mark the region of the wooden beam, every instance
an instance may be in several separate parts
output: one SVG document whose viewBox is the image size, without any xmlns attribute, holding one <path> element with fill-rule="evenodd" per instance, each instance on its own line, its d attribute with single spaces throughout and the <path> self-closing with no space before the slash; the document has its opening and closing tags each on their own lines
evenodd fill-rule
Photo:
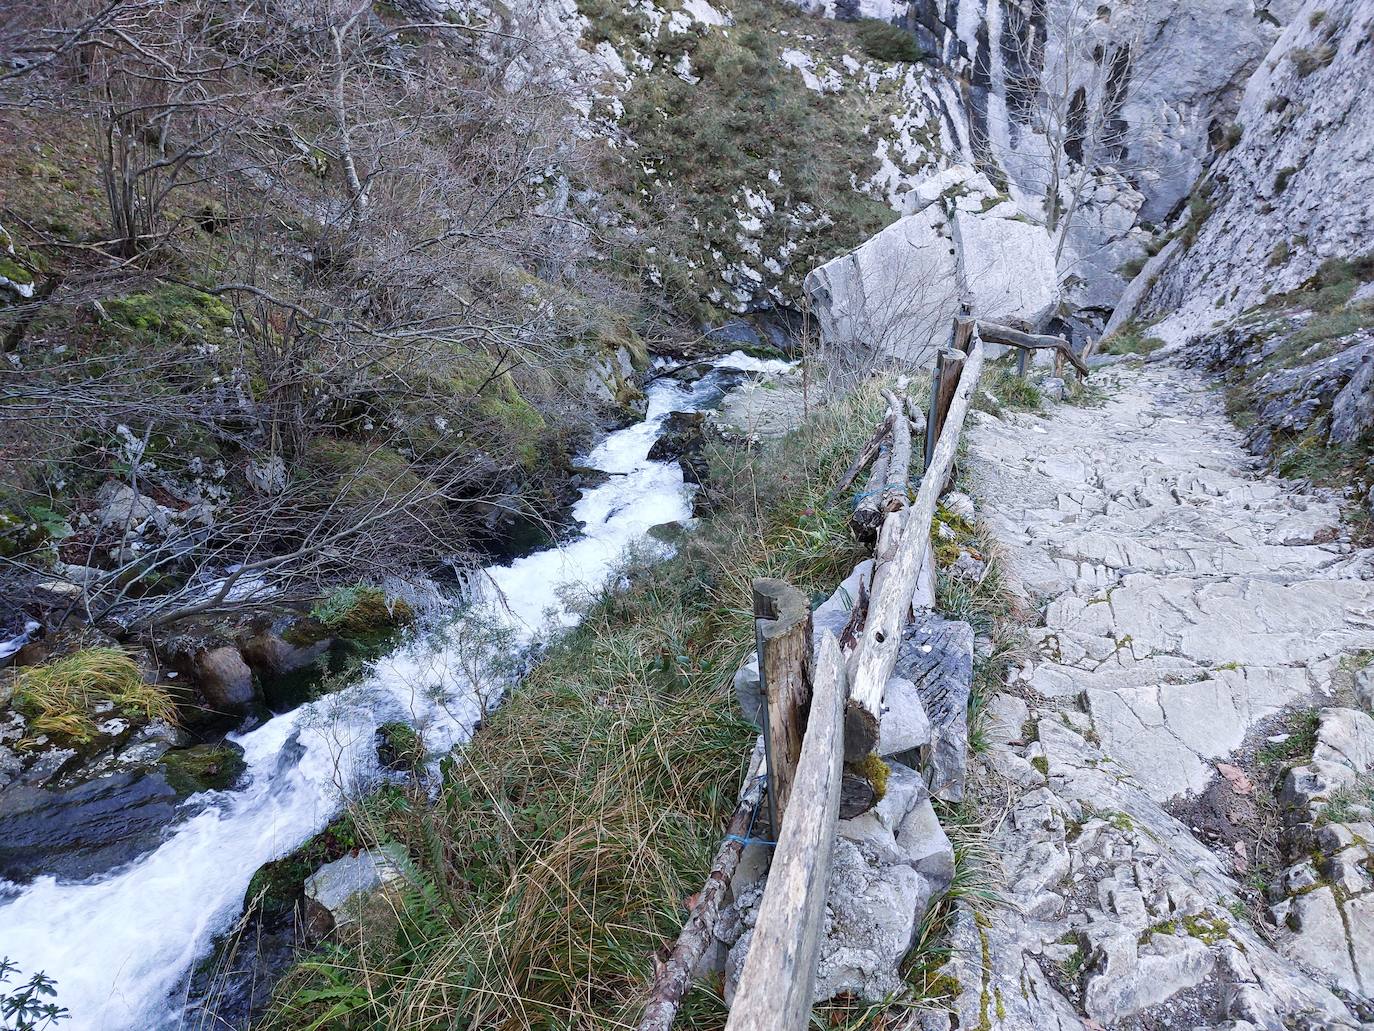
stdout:
<svg viewBox="0 0 1374 1031">
<path fill-rule="evenodd" d="M 812 619 L 808 597 L 784 581 L 770 578 L 758 578 L 753 581 L 753 600 L 758 648 L 760 681 L 766 713 L 765 734 L 769 764 L 769 788 L 775 829 L 779 826 L 786 811 L 797 769 L 811 696 L 812 638 Z"/>
<path fill-rule="evenodd" d="M 781 830 L 749 950 L 730 1013 L 726 1031 L 804 1031 L 809 1022 L 816 966 L 825 914 L 842 779 L 841 711 L 845 692 L 845 666 L 834 634 L 825 632 L 817 650 L 812 708 L 794 788 L 794 804 Z"/>
<path fill-rule="evenodd" d="M 897 552 L 871 594 L 866 622 L 859 645 L 850 658 L 850 691 L 846 711 L 846 750 L 861 748 L 868 739 L 867 751 L 876 746 L 884 690 L 895 663 L 905 617 L 930 540 L 930 530 L 935 508 L 954 459 L 962 428 L 984 364 L 985 346 L 976 334 L 952 401 L 945 425 L 912 507 L 906 513 Z"/>
<path fill-rule="evenodd" d="M 680 934 L 666 960 L 656 960 L 656 974 L 638 1031 L 669 1031 L 692 980 L 692 975 L 710 943 L 728 887 L 738 868 L 750 826 L 764 794 L 764 748 L 761 738 L 752 756 L 736 810 L 726 827 L 725 838 L 716 855 L 702 891 L 696 895 Z"/>
<path fill-rule="evenodd" d="M 1029 350 L 1050 349 L 1061 353 L 1084 377 L 1089 373 L 1088 367 L 1073 350 L 1068 341 L 1062 337 L 1027 333 L 1002 325 L 976 319 L 977 334 L 987 343 L 995 343 Z"/>
<path fill-rule="evenodd" d="M 889 390 L 882 393 L 890 405 L 886 421 L 890 426 L 892 440 L 886 477 L 879 499 L 879 508 L 882 513 L 890 513 L 906 507 L 908 500 L 908 483 L 910 475 L 911 453 L 911 431 L 903 401 Z"/>
</svg>

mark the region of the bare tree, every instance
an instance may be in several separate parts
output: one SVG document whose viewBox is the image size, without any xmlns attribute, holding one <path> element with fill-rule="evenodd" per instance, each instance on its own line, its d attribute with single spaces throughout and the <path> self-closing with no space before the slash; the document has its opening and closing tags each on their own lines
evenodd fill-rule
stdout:
<svg viewBox="0 0 1374 1031">
<path fill-rule="evenodd" d="M 1006 120 L 1000 125 L 993 115 L 974 134 L 975 149 L 982 155 L 984 168 L 995 181 L 1010 182 L 1040 201 L 1040 217 L 1053 240 L 1055 260 L 1061 263 L 1071 234 L 1084 228 L 1084 204 L 1104 177 L 1130 181 L 1140 159 L 1138 145 L 1150 127 L 1122 117 L 1128 89 L 1151 72 L 1137 63 L 1142 49 L 1139 25 L 1124 14 L 1090 0 L 1053 0 L 1049 3 L 1019 0 L 995 6 L 1001 19 L 998 44 L 992 47 L 985 74 L 1005 98 Z"/>
<path fill-rule="evenodd" d="M 0 37 L 8 52 L 36 55 L 0 89 L 16 109 L 38 104 L 69 124 L 97 127 L 96 170 L 109 210 L 110 232 L 73 242 L 20 219 L 27 247 L 49 256 L 45 295 L 10 309 L 13 368 L 0 385 L 0 467 L 21 511 L 57 512 L 73 533 L 0 550 L 0 574 L 68 586 L 69 608 L 132 632 L 195 616 L 317 596 L 333 582 L 413 576 L 470 555 L 491 513 L 531 511 L 523 494 L 540 490 L 537 452 L 555 452 L 590 424 L 592 403 L 582 399 L 588 341 L 636 296 L 597 267 L 604 242 L 569 204 L 573 184 L 596 187 L 602 156 L 576 134 L 567 81 L 552 74 L 516 24 L 455 25 L 418 7 L 418 17 L 379 16 L 365 0 L 257 0 L 229 9 L 209 0 L 166 6 L 139 2 L 87 9 L 34 0 L 22 32 Z M 506 71 L 519 62 L 520 90 L 508 88 Z"/>
</svg>

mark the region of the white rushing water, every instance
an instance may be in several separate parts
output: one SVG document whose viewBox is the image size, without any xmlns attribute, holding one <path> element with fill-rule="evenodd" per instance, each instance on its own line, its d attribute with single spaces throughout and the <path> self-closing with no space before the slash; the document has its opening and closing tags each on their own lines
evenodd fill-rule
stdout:
<svg viewBox="0 0 1374 1031">
<path fill-rule="evenodd" d="M 230 737 L 244 749 L 247 771 L 242 789 L 195 796 L 200 810 L 171 829 L 161 845 L 123 868 L 88 881 L 67 882 L 45 875 L 24 886 L 0 886 L 0 956 L 10 956 L 26 974 L 42 970 L 57 981 L 59 1003 L 71 1011 L 70 1027 L 84 1031 L 148 1031 L 179 1026 L 183 1020 L 176 998 L 190 969 L 237 918 L 251 876 L 262 864 L 290 852 L 329 822 L 355 778 L 375 768 L 374 730 L 382 722 L 405 717 L 423 728 L 428 745 L 439 750 L 466 739 L 484 709 L 468 673 L 480 662 L 461 616 L 444 631 L 420 635 L 376 663 L 361 684 L 270 720 L 249 732 Z M 612 474 L 605 484 L 585 490 L 573 510 L 585 531 L 570 542 L 487 570 L 491 585 L 480 624 L 498 623 L 519 645 L 536 641 L 549 625 L 570 625 L 577 617 L 559 600 L 566 590 L 595 590 L 605 583 L 625 548 L 654 526 L 691 517 L 690 493 L 676 463 L 650 462 L 647 456 L 668 411 L 702 408 L 718 389 L 710 377 L 691 388 L 667 380 L 649 387 L 647 419 L 608 436 L 588 457 L 587 464 Z M 727 367 L 763 372 L 763 364 L 739 354 L 720 361 Z"/>
</svg>

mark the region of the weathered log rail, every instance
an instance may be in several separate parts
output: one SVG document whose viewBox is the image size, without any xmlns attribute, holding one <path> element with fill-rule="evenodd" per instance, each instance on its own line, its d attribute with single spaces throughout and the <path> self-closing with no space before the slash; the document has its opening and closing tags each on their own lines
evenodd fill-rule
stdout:
<svg viewBox="0 0 1374 1031">
<path fill-rule="evenodd" d="M 728 1031 L 798 1031 L 808 1025 L 842 793 L 850 792 L 853 773 L 877 749 L 884 695 L 927 560 L 936 506 L 952 479 L 958 443 L 985 361 L 985 338 L 1022 347 L 1050 346 L 1025 333 L 963 317 L 956 320 L 951 341 L 965 349 L 945 351 L 932 386 L 923 472 L 913 501 L 909 493 L 911 449 L 910 418 L 921 414 L 909 400 L 887 391 L 888 412 L 830 497 L 836 501 L 870 463 L 873 468 L 861 497 L 866 515 L 853 526 L 858 536 L 876 541 L 865 611 L 858 611 L 843 635 L 855 641 L 848 654 L 829 631 L 813 646 L 810 612 L 805 597 L 783 582 L 763 579 L 754 583 L 760 681 L 764 695 L 762 744 L 767 751 L 770 805 L 776 842 L 765 891 L 727 1025 Z M 737 810 L 721 853 L 668 961 L 661 964 L 640 1031 L 668 1031 L 704 946 L 703 923 L 718 911 L 723 887 L 739 858 L 741 811 Z M 741 808 L 752 782 L 747 778 Z"/>
<path fill-rule="evenodd" d="M 1088 376 L 1089 368 L 1063 337 L 1027 333 L 1013 328 L 983 320 L 967 319 L 960 323 L 973 322 L 978 335 L 987 343 L 1014 347 L 1021 349 L 1023 357 L 1030 351 L 1047 349 L 1055 352 L 1056 374 L 1062 370 L 1062 363 L 1067 360 L 1077 370 L 1081 377 Z M 1024 374 L 1024 360 L 1019 369 Z"/>
</svg>

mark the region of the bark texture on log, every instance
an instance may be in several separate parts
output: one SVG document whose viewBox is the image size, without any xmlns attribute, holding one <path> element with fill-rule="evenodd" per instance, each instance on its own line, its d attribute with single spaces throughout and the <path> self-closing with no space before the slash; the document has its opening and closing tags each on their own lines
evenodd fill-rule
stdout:
<svg viewBox="0 0 1374 1031">
<path fill-rule="evenodd" d="M 976 320 L 976 327 L 979 337 L 987 343 L 995 343 L 1030 350 L 1050 349 L 1059 353 L 1072 364 L 1082 376 L 1088 375 L 1088 368 L 1081 358 L 1074 352 L 1070 343 L 1062 337 L 1027 333 L 1002 325 L 981 320 Z"/>
<path fill-rule="evenodd" d="M 863 492 L 857 502 L 850 520 L 851 529 L 858 540 L 868 543 L 874 541 L 883 520 L 884 513 L 881 508 L 883 490 L 888 481 L 889 452 L 885 451 L 878 455 L 874 461 Z"/>
<path fill-rule="evenodd" d="M 891 513 L 907 506 L 908 500 L 908 488 L 911 460 L 911 439 L 910 424 L 906 417 L 904 402 L 890 391 L 884 391 L 884 396 L 890 405 L 886 421 L 891 428 L 891 444 L 886 481 L 879 497 L 878 508 L 881 513 Z"/>
<path fill-rule="evenodd" d="M 793 809 L 782 827 L 750 947 L 727 1024 L 727 1031 L 803 1031 L 809 1023 L 813 986 L 828 893 L 830 866 L 836 836 L 842 774 L 841 710 L 845 692 L 845 666 L 834 634 L 824 633 L 817 651 L 812 710 L 795 784 Z"/>
<path fill-rule="evenodd" d="M 807 596 L 783 580 L 760 578 L 753 581 L 753 598 L 759 661 L 760 682 L 764 695 L 767 714 L 767 743 L 771 778 L 770 794 L 775 807 L 774 822 L 780 823 L 786 812 L 799 759 L 811 700 L 812 651 L 812 616 Z"/>
<path fill-rule="evenodd" d="M 703 889 L 697 896 L 681 932 L 666 960 L 659 963 L 639 1031 L 669 1031 L 676 1017 L 683 997 L 690 986 L 693 973 L 710 943 L 726 891 L 739 865 L 749 827 L 764 794 L 764 749 L 761 738 L 752 757 L 736 810 L 726 828 L 726 838 L 717 853 Z"/>
</svg>

